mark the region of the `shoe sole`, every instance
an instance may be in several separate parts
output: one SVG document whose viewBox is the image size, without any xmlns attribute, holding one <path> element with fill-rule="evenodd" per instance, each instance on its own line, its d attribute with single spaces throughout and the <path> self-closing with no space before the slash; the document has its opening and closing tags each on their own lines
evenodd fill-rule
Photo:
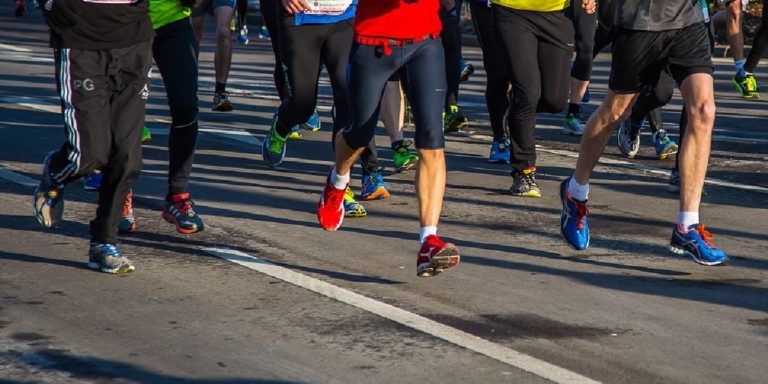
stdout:
<svg viewBox="0 0 768 384">
<path fill-rule="evenodd" d="M 134 233 L 136 232 L 138 228 L 137 224 L 133 223 L 130 228 L 126 229 L 119 227 L 118 228 L 118 233 L 121 234 L 127 234 Z"/>
<path fill-rule="evenodd" d="M 510 162 L 506 160 L 490 160 L 489 158 L 488 163 L 491 164 L 509 164 Z"/>
<path fill-rule="evenodd" d="M 417 267 L 417 277 L 432 277 L 441 273 L 446 269 L 450 268 L 456 265 L 460 262 L 460 257 L 458 249 L 455 245 L 448 243 L 445 249 L 433 256 L 429 264 Z"/>
<path fill-rule="evenodd" d="M 345 217 L 348 218 L 360 218 L 365 217 L 367 216 L 367 212 L 360 213 L 354 212 L 345 213 Z"/>
<path fill-rule="evenodd" d="M 682 255 L 691 257 L 696 263 L 707 266 L 713 266 L 728 265 L 729 261 L 728 259 L 718 262 L 711 262 L 700 260 L 694 256 L 694 254 L 683 249 L 677 246 L 670 244 L 668 248 L 671 252 L 678 255 Z"/>
<path fill-rule="evenodd" d="M 570 135 L 575 136 L 582 136 L 583 134 L 583 132 L 574 131 L 569 129 L 564 128 L 562 131 L 562 134 Z"/>
<path fill-rule="evenodd" d="M 540 191 L 531 191 L 520 193 L 510 191 L 509 193 L 514 196 L 523 197 L 535 198 L 539 198 L 542 196 L 541 195 Z"/>
<path fill-rule="evenodd" d="M 97 270 L 101 272 L 112 274 L 118 274 L 129 273 L 135 271 L 135 266 L 131 265 L 127 266 L 122 265 L 116 268 L 111 268 L 103 267 L 98 263 L 92 262 L 88 262 L 86 266 L 90 269 Z"/>
<path fill-rule="evenodd" d="M 416 161 L 411 161 L 404 164 L 400 167 L 396 169 L 396 173 L 400 173 L 411 170 L 417 166 L 418 162 L 418 160 L 414 160 Z"/>
<path fill-rule="evenodd" d="M 380 187 L 377 190 L 370 194 L 365 196 L 361 196 L 361 199 L 364 201 L 381 200 L 390 198 L 390 192 L 385 189 Z"/>
<path fill-rule="evenodd" d="M 447 127 L 444 132 L 447 133 L 455 133 L 465 129 L 468 127 L 468 122 L 463 122 Z"/>
<path fill-rule="evenodd" d="M 173 216 L 169 213 L 163 211 L 162 216 L 168 223 L 173 224 L 176 228 L 177 232 L 184 234 L 191 234 L 204 231 L 204 226 L 200 226 L 194 229 L 190 229 L 180 226 Z"/>
<path fill-rule="evenodd" d="M 212 111 L 223 112 L 229 112 L 234 110 L 233 104 L 229 103 L 224 103 L 218 105 L 214 107 L 212 107 Z"/>
</svg>

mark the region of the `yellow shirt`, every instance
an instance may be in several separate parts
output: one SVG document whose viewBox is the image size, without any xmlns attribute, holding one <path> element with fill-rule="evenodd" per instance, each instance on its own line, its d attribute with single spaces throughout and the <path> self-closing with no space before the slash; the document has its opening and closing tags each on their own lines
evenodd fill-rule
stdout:
<svg viewBox="0 0 768 384">
<path fill-rule="evenodd" d="M 569 0 L 491 0 L 492 3 L 518 10 L 522 10 L 546 12 L 559 11 L 563 10 L 570 5 L 571 1 Z"/>
</svg>

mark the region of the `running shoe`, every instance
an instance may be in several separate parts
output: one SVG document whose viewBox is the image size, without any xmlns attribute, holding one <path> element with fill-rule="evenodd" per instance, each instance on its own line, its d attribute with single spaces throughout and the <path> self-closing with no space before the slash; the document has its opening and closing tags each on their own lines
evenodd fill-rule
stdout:
<svg viewBox="0 0 768 384">
<path fill-rule="evenodd" d="M 132 191 L 129 191 L 124 202 L 123 209 L 120 222 L 118 224 L 118 233 L 123 234 L 131 233 L 136 232 L 137 226 L 132 207 Z"/>
<path fill-rule="evenodd" d="M 417 154 L 410 151 L 409 147 L 413 142 L 409 140 L 400 140 L 392 143 L 393 151 L 393 160 L 395 169 L 398 173 L 410 170 L 414 168 L 418 164 L 419 158 Z"/>
<path fill-rule="evenodd" d="M 584 129 L 584 123 L 580 115 L 576 114 L 570 114 L 566 116 L 563 125 L 563 133 L 578 136 L 582 136 Z"/>
<path fill-rule="evenodd" d="M 672 193 L 680 193 L 680 180 L 681 180 L 679 171 L 676 170 L 672 170 L 668 182 L 667 192 Z M 702 188 L 701 196 L 707 196 L 707 191 L 705 187 Z"/>
<path fill-rule="evenodd" d="M 52 181 L 49 168 L 50 161 L 57 151 L 53 151 L 45 158 L 43 168 L 41 181 L 34 193 L 33 205 L 36 218 L 41 225 L 46 228 L 51 228 L 57 225 L 62 219 L 64 208 L 64 198 L 63 200 L 64 185 L 58 185 Z"/>
<path fill-rule="evenodd" d="M 318 113 L 316 109 L 308 120 L 305 123 L 301 124 L 301 128 L 305 130 L 315 132 L 320 130 L 321 128 L 321 121 Z"/>
<path fill-rule="evenodd" d="M 522 171 L 513 173 L 513 183 L 509 190 L 512 195 L 526 197 L 532 197 L 536 198 L 541 197 L 541 193 L 535 178 L 536 167 L 528 167 Z"/>
<path fill-rule="evenodd" d="M 475 72 L 474 66 L 470 63 L 467 62 L 465 58 L 461 58 L 461 71 L 460 82 L 464 82 L 468 81 L 470 76 Z"/>
<path fill-rule="evenodd" d="M 589 89 L 590 88 L 587 88 L 582 98 L 582 103 L 589 103 L 591 99 L 591 95 Z"/>
<path fill-rule="evenodd" d="M 639 135 L 642 125 L 634 125 L 629 118 L 622 122 L 617 131 L 617 144 L 619 149 L 626 157 L 631 159 L 635 157 L 639 150 L 640 143 L 639 140 Z"/>
<path fill-rule="evenodd" d="M 443 115 L 444 133 L 451 133 L 458 132 L 462 130 L 467 128 L 468 124 L 468 120 L 459 110 L 458 105 L 452 105 L 449 107 L 449 111 L 444 113 Z"/>
<path fill-rule="evenodd" d="M 589 211 L 587 205 L 587 200 L 581 201 L 574 199 L 570 194 L 567 187 L 571 178 L 569 177 L 560 184 L 560 195 L 562 207 L 560 222 L 560 229 L 563 239 L 573 248 L 577 250 L 584 250 L 589 246 L 590 236 L 587 218 Z"/>
<path fill-rule="evenodd" d="M 652 134 L 652 138 L 656 153 L 660 160 L 665 160 L 671 155 L 678 153 L 678 147 L 677 143 L 673 140 L 669 138 L 665 130 L 660 129 Z"/>
<path fill-rule="evenodd" d="M 713 236 L 705 227 L 703 224 L 695 224 L 690 226 L 686 229 L 683 229 L 677 224 L 673 230 L 669 248 L 673 253 L 691 256 L 695 262 L 704 265 L 711 266 L 727 264 L 729 259 L 724 252 L 714 247 L 712 243 Z"/>
<path fill-rule="evenodd" d="M 344 196 L 348 185 L 343 189 L 337 189 L 330 183 L 330 174 L 326 180 L 325 186 L 322 194 L 317 206 L 317 214 L 319 223 L 324 230 L 333 231 L 337 230 L 342 224 L 344 216 Z"/>
<path fill-rule="evenodd" d="M 243 25 L 239 30 L 237 34 L 237 41 L 244 45 L 248 45 L 249 43 L 248 30 L 247 26 Z"/>
<path fill-rule="evenodd" d="M 150 142 L 152 139 L 151 133 L 149 129 L 148 129 L 145 125 L 142 130 L 142 144 Z"/>
<path fill-rule="evenodd" d="M 296 126 L 292 127 L 290 132 L 287 137 L 287 139 L 292 140 L 298 140 L 302 139 L 302 135 L 300 126 Z"/>
<path fill-rule="evenodd" d="M 488 160 L 489 163 L 494 164 L 509 164 L 510 162 L 509 138 L 505 137 L 501 140 L 493 140 Z"/>
<path fill-rule="evenodd" d="M 190 234 L 204 230 L 204 225 L 201 218 L 197 215 L 193 209 L 193 203 L 189 197 L 189 193 L 183 193 L 181 194 L 171 194 L 170 199 L 166 198 L 163 209 L 162 217 L 168 222 L 175 225 L 178 232 L 184 234 Z"/>
<path fill-rule="evenodd" d="M 387 186 L 384 182 L 382 174 L 379 172 L 371 172 L 371 173 L 363 175 L 362 182 L 362 188 L 361 197 L 363 201 L 386 199 L 390 197 L 390 193 Z"/>
<path fill-rule="evenodd" d="M 102 183 L 103 177 L 103 171 L 97 169 L 92 172 L 87 174 L 84 178 L 84 190 L 89 191 L 99 191 Z"/>
<path fill-rule="evenodd" d="M 460 262 L 460 257 L 458 247 L 451 243 L 445 243 L 436 235 L 428 235 L 425 239 L 417 256 L 417 276 L 422 277 L 430 277 L 435 276 L 443 271 L 456 265 Z"/>
<path fill-rule="evenodd" d="M 27 9 L 24 0 L 17 0 L 15 6 L 14 10 L 14 14 L 16 17 L 20 17 L 25 13 Z"/>
<path fill-rule="evenodd" d="M 273 168 L 279 165 L 283 162 L 286 152 L 286 145 L 287 137 L 281 137 L 277 130 L 277 116 L 273 120 L 271 128 L 269 132 L 262 141 L 262 153 L 263 159 L 268 166 Z"/>
<path fill-rule="evenodd" d="M 737 74 L 733 77 L 732 81 L 741 97 L 745 99 L 755 99 L 759 98 L 759 87 L 757 83 L 754 75 L 748 73 L 745 77 L 741 77 Z"/>
<path fill-rule="evenodd" d="M 355 196 L 351 189 L 347 186 L 345 190 L 344 199 L 344 207 L 345 217 L 365 217 L 367 214 L 367 212 L 363 206 L 355 200 Z"/>
<path fill-rule="evenodd" d="M 125 257 L 122 256 L 119 248 L 115 245 L 109 244 L 95 243 L 91 242 L 89 250 L 89 257 L 88 268 L 99 270 L 102 272 L 113 274 L 119 274 L 131 272 L 135 270 L 135 267 L 131 261 Z"/>
<path fill-rule="evenodd" d="M 258 31 L 258 38 L 262 40 L 269 40 L 270 38 L 270 36 L 267 28 L 265 27 L 267 26 L 262 26 Z"/>
<path fill-rule="evenodd" d="M 213 111 L 226 112 L 232 111 L 234 108 L 228 97 L 228 92 L 219 92 L 214 94 L 212 109 Z"/>
</svg>

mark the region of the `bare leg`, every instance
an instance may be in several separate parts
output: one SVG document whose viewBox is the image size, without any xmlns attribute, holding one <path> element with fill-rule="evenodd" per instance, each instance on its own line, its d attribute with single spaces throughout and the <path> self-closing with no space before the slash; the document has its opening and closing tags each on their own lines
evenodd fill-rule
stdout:
<svg viewBox="0 0 768 384">
<path fill-rule="evenodd" d="M 694 74 L 687 77 L 682 83 L 681 88 L 687 112 L 687 123 L 686 132 L 683 138 L 679 155 L 680 173 L 681 177 L 680 212 L 698 212 L 700 204 L 702 190 L 707 169 L 710 153 L 712 132 L 715 118 L 715 105 L 713 91 L 713 78 L 707 74 Z"/>
<path fill-rule="evenodd" d="M 400 81 L 388 81 L 381 101 L 380 119 L 384 125 L 392 143 L 403 139 L 402 129 L 404 124 L 405 100 L 404 95 Z"/>
<path fill-rule="evenodd" d="M 340 175 L 344 175 L 350 173 L 352 167 L 357 159 L 365 149 L 365 147 L 357 149 L 352 149 L 346 142 L 341 134 L 340 130 L 335 139 L 335 172 Z"/>
<path fill-rule="evenodd" d="M 215 76 L 216 82 L 226 84 L 231 66 L 232 50 L 232 33 L 230 27 L 233 12 L 233 8 L 224 6 L 214 8 L 214 15 L 216 20 L 217 46 L 214 59 L 215 71 Z"/>
<path fill-rule="evenodd" d="M 726 11 L 727 17 L 726 23 L 727 35 L 727 39 L 729 43 L 734 60 L 739 60 L 744 58 L 743 34 L 742 29 L 742 1 L 748 1 L 746 0 L 734 0 L 728 7 Z"/>
<path fill-rule="evenodd" d="M 620 122 L 628 116 L 630 109 L 636 94 L 619 94 L 609 91 L 606 98 L 596 112 L 592 114 L 586 125 L 581 141 L 578 159 L 574 175 L 576 182 L 582 185 L 586 185 L 589 181 L 592 171 L 600 158 L 605 147 L 612 134 Z"/>
<path fill-rule="evenodd" d="M 446 182 L 446 169 L 444 153 L 444 149 L 419 149 L 419 154 L 421 158 L 416 173 L 416 187 L 419 203 L 420 227 L 437 227 L 441 211 Z"/>
<path fill-rule="evenodd" d="M 588 87 L 589 83 L 588 81 L 584 81 L 576 79 L 572 77 L 571 80 L 570 89 L 569 104 L 580 104 Z"/>
<path fill-rule="evenodd" d="M 197 53 L 199 54 L 199 49 L 201 41 L 204 25 L 205 19 L 205 15 L 200 16 L 192 18 L 191 23 L 193 28 L 195 43 L 195 48 Z"/>
</svg>

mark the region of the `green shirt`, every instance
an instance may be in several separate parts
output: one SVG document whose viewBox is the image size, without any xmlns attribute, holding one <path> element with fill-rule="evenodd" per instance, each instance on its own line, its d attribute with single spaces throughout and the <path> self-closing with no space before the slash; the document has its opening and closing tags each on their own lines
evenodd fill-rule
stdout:
<svg viewBox="0 0 768 384">
<path fill-rule="evenodd" d="M 150 0 L 150 17 L 153 25 L 153 29 L 157 29 L 172 22 L 183 19 L 190 16 L 191 12 L 191 9 L 187 7 L 183 7 L 179 0 Z"/>
</svg>

